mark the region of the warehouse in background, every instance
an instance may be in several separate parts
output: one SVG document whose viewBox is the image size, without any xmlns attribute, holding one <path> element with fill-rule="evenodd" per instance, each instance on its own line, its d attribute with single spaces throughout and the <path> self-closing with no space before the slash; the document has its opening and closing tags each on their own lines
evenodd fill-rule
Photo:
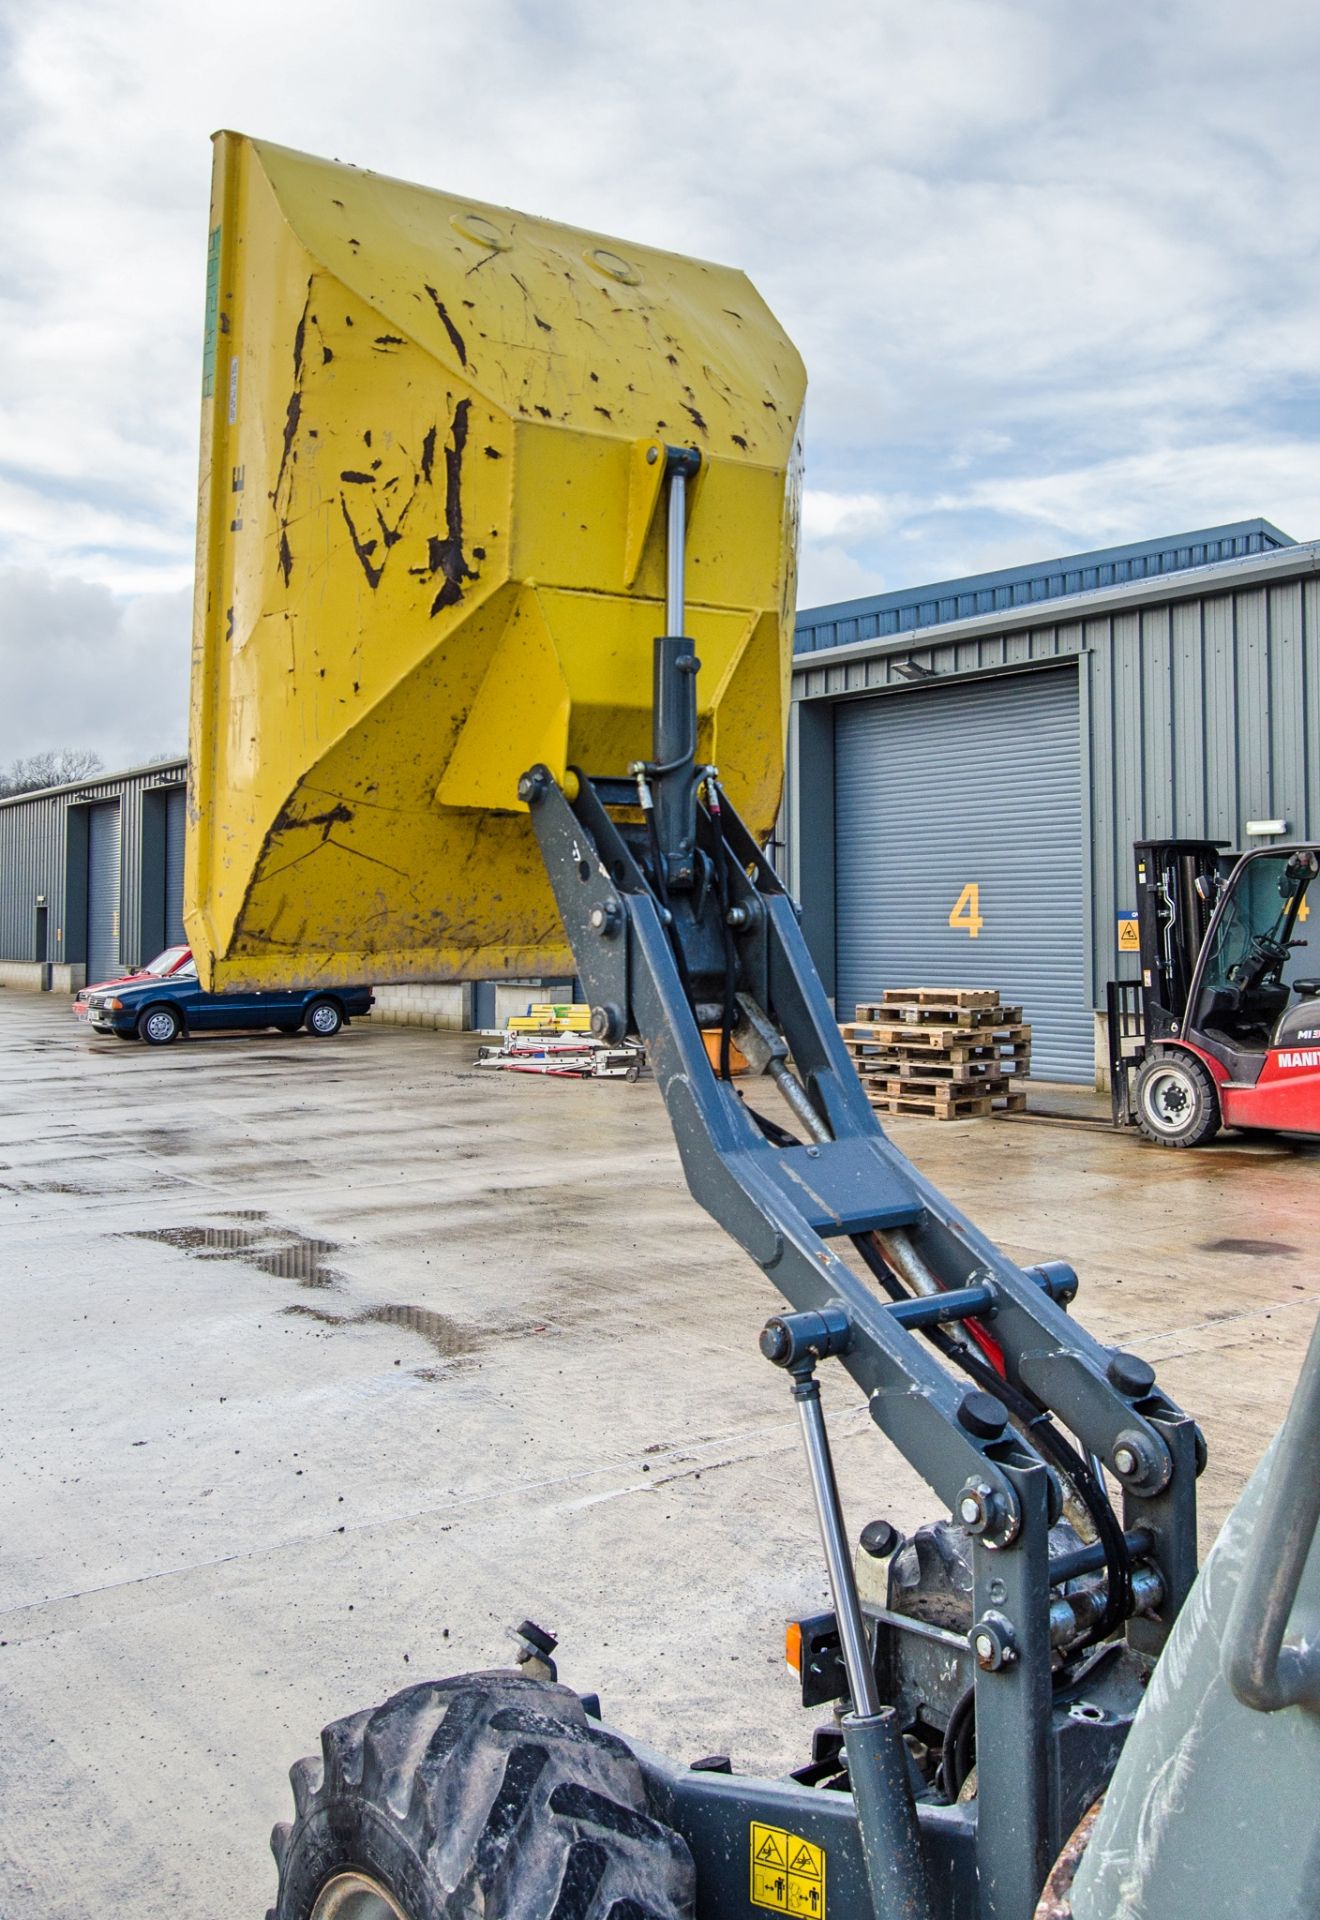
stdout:
<svg viewBox="0 0 1320 1920">
<path fill-rule="evenodd" d="M 1125 923 L 1135 910 L 1131 843 L 1140 837 L 1197 836 L 1243 847 L 1320 833 L 1320 543 L 1298 544 L 1261 519 L 798 613 L 781 861 L 818 965 L 842 1019 L 886 988 L 928 984 L 999 988 L 1033 1026 L 1033 1073 L 1083 1083 L 1103 1073 L 1105 982 L 1137 976 Z"/>
<path fill-rule="evenodd" d="M 1136 956 L 1124 950 L 1124 923 L 1134 909 L 1131 844 L 1141 836 L 1192 835 L 1241 846 L 1320 833 L 1320 697 L 1320 543 L 1299 545 L 1263 520 L 798 613 L 787 784 L 776 856 L 804 910 L 804 928 L 841 1018 L 891 985 L 989 986 L 1023 1007 L 1034 1030 L 1033 1070 L 1039 1077 L 1088 1081 L 1103 1061 L 1105 981 L 1136 976 Z M 180 942 L 186 763 L 177 759 L 0 802 L 0 985 L 71 992 Z M 377 1017 L 430 1026 L 493 1026 L 551 990 L 547 982 L 412 984 L 377 989 Z"/>
<path fill-rule="evenodd" d="M 183 853 L 186 815 L 186 763 L 181 757 L 0 801 L 0 986 L 73 993 L 85 984 L 116 975 L 187 939 L 182 924 Z"/>
<path fill-rule="evenodd" d="M 84 985 L 131 970 L 167 946 L 187 942 L 182 915 L 187 763 L 179 758 L 0 800 L 0 987 L 73 994 Z M 373 1017 L 389 1022 L 437 1028 L 502 1027 L 511 1013 L 523 1013 L 531 1000 L 576 997 L 573 980 L 408 984 L 377 987 Z"/>
</svg>

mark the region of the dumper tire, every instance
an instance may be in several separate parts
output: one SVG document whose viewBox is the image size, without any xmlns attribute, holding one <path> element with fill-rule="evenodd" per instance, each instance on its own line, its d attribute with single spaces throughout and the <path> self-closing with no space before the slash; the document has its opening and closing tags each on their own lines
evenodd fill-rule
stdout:
<svg viewBox="0 0 1320 1920">
<path fill-rule="evenodd" d="M 378 1707 L 333 1723 L 322 1732 L 322 1757 L 299 1760 L 290 1771 L 296 1818 L 273 1829 L 271 1844 L 279 1870 L 279 1894 L 266 1920 L 692 1920 L 695 1873 L 682 1836 L 649 1816 L 642 1770 L 627 1745 L 592 1721 L 570 1688 L 492 1671 L 409 1687 Z"/>
<path fill-rule="evenodd" d="M 1195 1148 L 1211 1140 L 1221 1127 L 1221 1116 L 1217 1091 L 1210 1073 L 1194 1055 L 1178 1050 L 1147 1056 L 1138 1071 L 1133 1092 L 1133 1106 L 1138 1126 L 1147 1138 L 1162 1146 L 1177 1149 Z"/>
</svg>

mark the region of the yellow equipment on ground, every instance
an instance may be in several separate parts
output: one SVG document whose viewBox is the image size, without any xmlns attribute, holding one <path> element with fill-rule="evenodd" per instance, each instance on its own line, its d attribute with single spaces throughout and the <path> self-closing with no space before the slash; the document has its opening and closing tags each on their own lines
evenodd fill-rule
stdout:
<svg viewBox="0 0 1320 1920">
<path fill-rule="evenodd" d="M 688 495 L 688 631 L 697 646 L 701 757 L 715 761 L 743 819 L 763 839 L 777 813 L 783 760 L 795 566 L 802 361 L 742 273 L 461 199 L 225 132 L 216 139 L 209 262 L 185 920 L 203 981 L 219 988 L 571 972 L 570 953 L 516 783 L 527 766 L 619 772 L 651 752 L 652 640 L 663 629 L 665 534 L 661 492 L 665 443 L 698 446 L 702 468 Z"/>
</svg>

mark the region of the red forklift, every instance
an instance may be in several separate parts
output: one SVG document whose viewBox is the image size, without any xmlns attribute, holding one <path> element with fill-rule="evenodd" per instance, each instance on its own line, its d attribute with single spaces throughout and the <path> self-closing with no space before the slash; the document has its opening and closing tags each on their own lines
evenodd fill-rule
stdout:
<svg viewBox="0 0 1320 1920">
<path fill-rule="evenodd" d="M 1320 1137 L 1320 977 L 1294 972 L 1294 952 L 1308 943 L 1295 932 L 1309 917 L 1308 895 L 1320 867 L 1316 845 L 1269 846 L 1235 857 L 1221 843 L 1201 840 L 1160 840 L 1135 843 L 1140 981 L 1108 983 L 1110 1077 L 1115 1125 L 1137 1125 L 1150 1140 L 1170 1148 L 1204 1145 L 1223 1127 Z"/>
</svg>

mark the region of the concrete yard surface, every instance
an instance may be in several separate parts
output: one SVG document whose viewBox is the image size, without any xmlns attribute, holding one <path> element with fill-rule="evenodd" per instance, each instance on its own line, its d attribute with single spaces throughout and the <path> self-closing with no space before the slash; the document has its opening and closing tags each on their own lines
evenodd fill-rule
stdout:
<svg viewBox="0 0 1320 1920">
<path fill-rule="evenodd" d="M 507 1628 L 528 1615 L 559 1632 L 561 1678 L 601 1694 L 608 1719 L 682 1758 L 727 1751 L 737 1767 L 782 1771 L 807 1757 L 811 1725 L 781 1658 L 785 1618 L 825 1603 L 824 1574 L 787 1382 L 758 1356 L 757 1333 L 779 1296 L 688 1196 L 655 1085 L 541 1080 L 477 1071 L 472 1037 L 357 1024 L 338 1039 L 217 1036 L 154 1052 L 76 1029 L 65 1003 L 0 991 L 0 1438 L 1 1913 L 5 1920 L 259 1916 L 275 1893 L 266 1833 L 291 1810 L 285 1773 L 327 1722 L 416 1680 L 513 1659 Z M 1206 1545 L 1282 1416 L 1320 1300 L 1320 1154 L 1274 1137 L 1176 1155 L 1093 1127 L 900 1120 L 891 1137 L 1019 1261 L 1067 1257 L 1083 1278 L 1075 1313 L 1100 1337 L 1150 1358 L 1165 1388 L 1204 1423 L 1212 1455 L 1200 1489 Z M 939 1512 L 935 1500 L 874 1430 L 848 1377 L 834 1369 L 825 1390 L 851 1531 L 883 1514 L 908 1527 Z"/>
</svg>

